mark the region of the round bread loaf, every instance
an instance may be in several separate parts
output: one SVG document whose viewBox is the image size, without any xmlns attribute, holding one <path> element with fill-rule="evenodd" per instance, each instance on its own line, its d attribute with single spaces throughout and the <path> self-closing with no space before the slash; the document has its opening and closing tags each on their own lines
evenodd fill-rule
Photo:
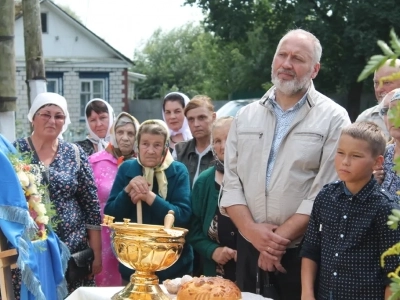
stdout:
<svg viewBox="0 0 400 300">
<path fill-rule="evenodd" d="M 236 284 L 229 280 L 218 277 L 205 277 L 195 277 L 190 281 L 182 284 L 177 294 L 177 300 L 218 300 L 222 299 L 231 300 L 238 300 L 242 299 L 240 291 Z"/>
</svg>

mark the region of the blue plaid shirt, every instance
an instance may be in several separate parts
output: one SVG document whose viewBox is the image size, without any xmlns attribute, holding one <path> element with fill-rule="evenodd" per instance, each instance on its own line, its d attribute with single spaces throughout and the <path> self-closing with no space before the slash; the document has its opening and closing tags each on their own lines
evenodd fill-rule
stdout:
<svg viewBox="0 0 400 300">
<path fill-rule="evenodd" d="M 273 140 L 267 166 L 266 183 L 266 187 L 268 187 L 273 168 L 278 151 L 282 141 L 287 134 L 290 127 L 293 121 L 300 109 L 305 103 L 307 98 L 307 93 L 291 108 L 285 111 L 284 111 L 276 101 L 275 94 L 275 90 L 270 96 L 270 100 L 273 107 L 276 118 L 276 122 Z"/>
</svg>

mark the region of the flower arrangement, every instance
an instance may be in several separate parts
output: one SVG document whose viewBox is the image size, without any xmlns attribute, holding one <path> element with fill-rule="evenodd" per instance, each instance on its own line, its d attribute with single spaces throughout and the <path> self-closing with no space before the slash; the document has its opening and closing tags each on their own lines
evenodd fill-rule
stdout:
<svg viewBox="0 0 400 300">
<path fill-rule="evenodd" d="M 12 164 L 20 183 L 27 201 L 30 215 L 38 226 L 38 231 L 30 238 L 33 240 L 45 240 L 47 237 L 46 225 L 49 224 L 51 215 L 53 211 L 49 203 L 44 203 L 42 200 L 48 198 L 47 187 L 41 184 L 42 174 L 44 170 L 44 166 L 31 163 L 31 155 L 17 153 L 15 154 L 9 154 L 8 157 Z"/>
</svg>

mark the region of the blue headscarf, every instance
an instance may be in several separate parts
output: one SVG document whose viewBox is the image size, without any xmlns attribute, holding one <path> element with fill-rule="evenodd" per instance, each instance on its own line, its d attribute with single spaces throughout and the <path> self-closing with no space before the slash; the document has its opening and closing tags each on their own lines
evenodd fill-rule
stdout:
<svg viewBox="0 0 400 300">
<path fill-rule="evenodd" d="M 21 298 L 29 300 L 62 299 L 67 295 L 66 282 L 64 277 L 67 261 L 70 255 L 69 251 L 65 244 L 61 242 L 53 232 L 48 233 L 50 238 L 44 241 L 47 249 L 37 249 L 30 239 L 31 233 L 38 229 L 29 213 L 26 199 L 17 176 L 7 156 L 10 153 L 16 153 L 16 149 L 0 134 L 0 184 L 2 187 L 0 194 L 0 228 L 10 244 L 17 249 L 18 255 L 17 266 L 21 269 L 22 279 L 21 295 L 26 295 Z M 48 268 L 44 266 L 39 267 L 39 261 L 38 256 L 48 256 L 49 266 L 54 272 L 53 278 L 47 280 L 41 274 L 40 270 Z M 48 297 L 49 293 L 56 297 Z"/>
</svg>

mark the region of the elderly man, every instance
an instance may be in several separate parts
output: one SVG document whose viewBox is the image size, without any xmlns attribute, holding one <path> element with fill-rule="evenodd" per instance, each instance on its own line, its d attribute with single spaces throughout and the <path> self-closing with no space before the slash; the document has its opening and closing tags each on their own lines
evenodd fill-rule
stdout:
<svg viewBox="0 0 400 300">
<path fill-rule="evenodd" d="M 280 41 L 273 59 L 271 76 L 274 85 L 259 101 L 248 105 L 239 111 L 232 124 L 225 147 L 225 173 L 223 193 L 220 203 L 221 212 L 230 216 L 239 230 L 237 256 L 237 282 L 242 291 L 256 292 L 258 283 L 262 294 L 264 285 L 259 279 L 269 277 L 269 283 L 273 283 L 281 300 L 295 300 L 301 297 L 300 264 L 298 248 L 307 226 L 315 197 L 323 186 L 337 178 L 334 168 L 334 157 L 339 136 L 342 128 L 351 123 L 346 110 L 314 89 L 312 80 L 319 73 L 322 50 L 319 40 L 309 32 L 298 29 L 288 32 Z M 258 273 L 260 269 L 268 271 Z"/>
<path fill-rule="evenodd" d="M 364 111 L 358 116 L 356 121 L 370 121 L 376 123 L 380 128 L 385 135 L 387 139 L 390 139 L 390 135 L 382 116 L 380 113 L 381 107 L 381 103 L 385 95 L 391 91 L 396 88 L 400 88 L 400 79 L 392 80 L 384 80 L 380 82 L 383 77 L 391 76 L 395 73 L 400 72 L 400 59 L 396 59 L 393 66 L 391 66 L 392 60 L 387 61 L 384 65 L 375 72 L 373 81 L 374 85 L 375 94 L 378 104 Z"/>
</svg>

